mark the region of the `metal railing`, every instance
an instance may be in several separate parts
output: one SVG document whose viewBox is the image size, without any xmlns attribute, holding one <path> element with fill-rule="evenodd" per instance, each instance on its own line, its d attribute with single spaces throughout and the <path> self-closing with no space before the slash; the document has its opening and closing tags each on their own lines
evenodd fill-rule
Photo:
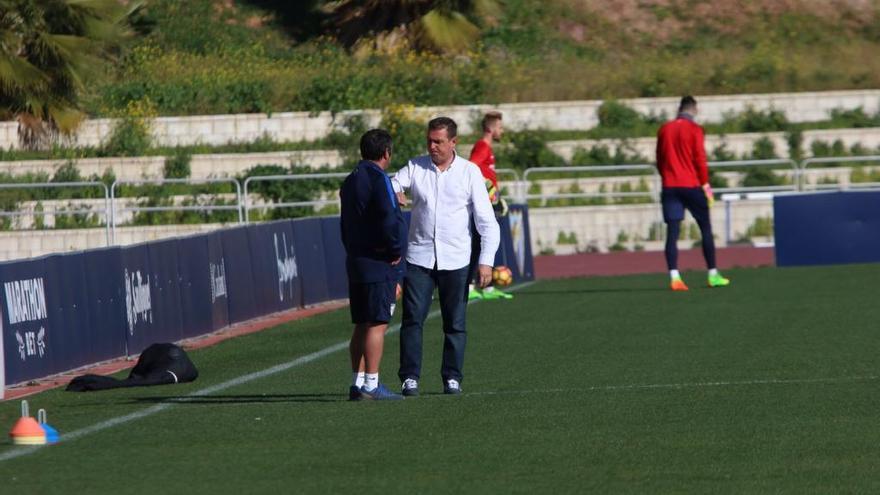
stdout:
<svg viewBox="0 0 880 495">
<path fill-rule="evenodd" d="M 110 188 L 112 243 L 116 243 L 116 230 L 118 226 L 118 218 L 120 214 L 125 213 L 179 211 L 197 211 L 201 212 L 220 211 L 238 211 L 238 223 L 243 223 L 242 200 L 241 186 L 236 179 L 224 179 L 220 178 L 214 179 L 208 178 L 204 179 L 155 179 L 133 180 L 116 180 Z M 169 184 L 180 184 L 192 186 L 215 184 L 233 184 L 235 188 L 236 200 L 234 205 L 182 205 L 160 206 L 134 206 L 117 208 L 117 198 L 116 193 L 117 187 L 124 185 L 131 186 L 160 186 Z"/>
<path fill-rule="evenodd" d="M 111 227 L 110 227 L 112 215 L 109 189 L 105 183 L 96 181 L 81 181 L 77 182 L 69 182 L 23 183 L 18 183 L 0 184 L 0 189 L 32 189 L 55 188 L 101 188 L 103 191 L 104 209 L 95 211 L 90 208 L 78 208 L 55 211 L 49 213 L 45 212 L 10 211 L 6 210 L 0 211 L 0 217 L 11 218 L 51 214 L 55 216 L 61 215 L 66 216 L 82 214 L 86 215 L 96 213 L 103 214 L 108 246 L 111 245 Z M 88 199 L 97 199 L 95 198 L 65 198 L 60 200 L 77 201 L 82 201 Z M 46 201 L 44 200 L 33 200 L 36 201 Z"/>
<path fill-rule="evenodd" d="M 338 195 L 336 199 L 321 199 L 305 201 L 270 203 L 255 206 L 251 204 L 249 190 L 250 184 L 254 182 L 286 181 L 312 180 L 338 178 L 342 179 L 348 176 L 348 173 L 341 173 L 328 173 L 262 176 L 256 176 L 248 177 L 244 182 L 243 187 L 244 191 L 243 202 L 244 221 L 249 223 L 249 211 L 255 209 L 271 209 L 289 207 L 321 207 L 331 204 L 341 205 Z"/>
<path fill-rule="evenodd" d="M 631 176 L 621 176 L 613 172 L 634 171 L 650 172 L 649 191 L 631 191 L 579 192 L 529 193 L 521 194 L 516 198 L 521 201 L 540 200 L 544 205 L 549 200 L 583 198 L 583 199 L 600 198 L 611 200 L 617 198 L 650 197 L 659 202 L 659 195 L 662 185 L 655 164 L 625 164 L 627 165 L 555 167 L 538 167 L 525 169 L 523 181 L 528 188 L 530 178 L 540 174 L 597 174 L 590 179 L 609 179 L 613 177 L 635 177 Z M 715 189 L 718 194 L 731 194 L 742 193 L 746 194 L 799 191 L 801 169 L 793 159 L 770 159 L 768 160 L 745 160 L 714 162 L 709 162 L 709 166 L 715 169 L 734 169 L 765 168 L 783 165 L 789 167 L 792 174 L 790 183 L 777 185 L 747 186 L 734 186 Z"/>
<path fill-rule="evenodd" d="M 520 175 L 518 171 L 514 169 L 506 168 L 500 168 L 495 170 L 497 176 L 512 176 L 514 181 L 520 181 Z"/>
<path fill-rule="evenodd" d="M 637 171 L 648 172 L 645 176 L 650 176 L 652 181 L 656 186 L 653 190 L 645 191 L 635 191 L 625 192 L 619 191 L 551 193 L 529 193 L 521 194 L 517 199 L 522 202 L 527 202 L 531 200 L 540 200 L 544 205 L 548 200 L 561 199 L 582 199 L 601 198 L 608 201 L 618 198 L 649 197 L 659 201 L 659 177 L 654 166 L 649 164 L 629 164 L 625 165 L 591 166 L 549 167 L 528 168 L 524 172 L 522 182 L 529 184 L 530 177 L 540 174 L 579 174 L 630 171 Z"/>
<path fill-rule="evenodd" d="M 802 178 L 806 173 L 808 166 L 815 164 L 843 163 L 876 162 L 880 163 L 880 155 L 866 155 L 862 156 L 838 157 L 828 157 L 808 158 L 803 160 L 800 165 Z M 848 181 L 844 184 L 811 184 L 808 189 L 805 184 L 801 183 L 801 190 L 828 190 L 851 189 L 871 189 L 880 187 L 880 182 L 859 182 L 855 183 Z"/>
<path fill-rule="evenodd" d="M 739 186 L 718 188 L 714 191 L 721 194 L 728 193 L 773 192 L 780 191 L 795 191 L 800 189 L 800 177 L 801 171 L 796 161 L 789 159 L 766 159 L 764 160 L 752 160 L 716 161 L 708 162 L 709 167 L 713 169 L 738 168 L 769 168 L 778 165 L 786 165 L 791 168 L 792 176 L 791 184 L 754 186 Z"/>
<path fill-rule="evenodd" d="M 126 213 L 172 211 L 238 211 L 238 223 L 250 222 L 250 211 L 290 207 L 321 207 L 331 204 L 340 205 L 338 195 L 305 201 L 288 201 L 255 204 L 254 182 L 343 179 L 348 173 L 328 173 L 262 176 L 252 176 L 241 182 L 235 179 L 184 179 L 118 180 L 109 187 L 101 182 L 0 184 L 0 189 L 78 188 L 94 187 L 103 188 L 104 208 L 96 210 L 92 208 L 74 208 L 56 212 L 0 211 L 0 217 L 10 218 L 43 215 L 71 215 L 96 214 L 103 217 L 108 246 L 115 244 L 121 216 Z M 628 198 L 644 198 L 649 204 L 658 202 L 662 184 L 654 164 L 635 164 L 600 166 L 534 167 L 521 171 L 510 169 L 497 169 L 496 173 L 504 178 L 501 184 L 512 188 L 511 196 L 520 202 L 539 201 L 544 204 L 551 200 L 602 198 L 601 204 L 614 204 Z M 746 171 L 753 167 L 773 168 L 776 175 L 782 167 L 788 173 L 785 184 L 749 186 L 735 185 L 714 190 L 719 201 L 724 204 L 727 219 L 726 238 L 731 241 L 732 203 L 742 200 L 767 200 L 778 194 L 789 194 L 794 192 L 843 189 L 880 188 L 880 182 L 825 184 L 807 184 L 803 176 L 812 165 L 832 163 L 839 164 L 851 163 L 880 162 L 880 155 L 862 156 L 809 158 L 799 162 L 788 159 L 722 161 L 708 162 L 715 171 Z M 120 206 L 119 188 L 124 185 L 137 186 L 159 186 L 179 183 L 188 186 L 212 184 L 232 184 L 235 191 L 234 204 L 217 204 L 195 205 L 175 204 L 163 206 Z M 588 180 L 587 191 L 567 192 L 563 190 L 551 192 L 529 193 L 527 186 L 554 178 L 540 179 L 536 177 L 552 174 L 575 185 L 580 180 Z M 624 191 L 614 190 L 613 184 L 628 184 L 631 189 L 637 179 L 647 181 L 647 190 Z M 608 180 L 609 190 L 596 191 L 596 186 L 603 180 Z M 145 196 L 132 196 L 123 199 L 137 201 Z M 208 192 L 204 195 L 229 194 Z M 69 198 L 73 201 L 89 198 Z"/>
</svg>

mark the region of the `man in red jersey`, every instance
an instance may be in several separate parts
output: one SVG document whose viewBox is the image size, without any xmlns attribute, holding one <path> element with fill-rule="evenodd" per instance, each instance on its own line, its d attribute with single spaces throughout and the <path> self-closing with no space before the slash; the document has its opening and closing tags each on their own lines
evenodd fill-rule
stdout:
<svg viewBox="0 0 880 495">
<path fill-rule="evenodd" d="M 715 259 L 715 248 L 709 210 L 714 198 L 709 182 L 703 130 L 694 120 L 697 110 L 696 100 L 691 96 L 684 96 L 681 101 L 677 118 L 664 124 L 658 132 L 656 152 L 656 163 L 662 179 L 661 201 L 664 220 L 667 225 L 667 235 L 665 254 L 671 280 L 670 286 L 673 291 L 687 291 L 688 287 L 683 281 L 677 267 L 678 250 L 677 245 L 685 209 L 689 211 L 700 228 L 703 254 L 709 271 L 707 281 L 710 287 L 727 286 L 731 282 L 718 272 Z"/>
<path fill-rule="evenodd" d="M 503 132 L 502 113 L 497 111 L 490 111 L 485 114 L 482 120 L 483 137 L 474 145 L 468 160 L 478 165 L 485 180 L 490 199 L 497 216 L 503 216 L 507 214 L 507 204 L 500 196 L 495 166 L 495 159 L 492 149 L 492 143 L 501 138 Z M 472 283 L 469 290 L 468 299 L 512 299 L 513 295 L 502 291 L 490 285 L 481 291 Z M 476 256 L 479 251 L 479 235 L 474 235 L 474 246 L 471 266 L 473 275 L 476 265 Z"/>
</svg>

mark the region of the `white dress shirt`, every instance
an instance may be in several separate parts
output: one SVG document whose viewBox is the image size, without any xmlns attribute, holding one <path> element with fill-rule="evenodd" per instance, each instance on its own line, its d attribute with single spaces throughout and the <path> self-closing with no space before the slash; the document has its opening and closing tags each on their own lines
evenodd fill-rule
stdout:
<svg viewBox="0 0 880 495">
<path fill-rule="evenodd" d="M 429 269 L 435 266 L 440 270 L 455 270 L 465 267 L 470 263 L 471 243 L 470 218 L 472 213 L 477 231 L 481 237 L 479 264 L 493 266 L 496 252 L 500 242 L 500 230 L 491 205 L 483 177 L 478 166 L 456 154 L 452 164 L 441 173 L 428 155 L 411 159 L 391 180 L 395 192 L 410 191 L 412 206 L 412 217 L 410 223 L 406 259 L 410 263 Z"/>
</svg>

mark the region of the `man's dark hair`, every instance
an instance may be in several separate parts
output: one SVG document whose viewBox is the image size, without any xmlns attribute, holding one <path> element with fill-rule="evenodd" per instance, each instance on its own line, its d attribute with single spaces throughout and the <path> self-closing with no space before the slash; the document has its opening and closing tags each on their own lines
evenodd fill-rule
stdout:
<svg viewBox="0 0 880 495">
<path fill-rule="evenodd" d="M 696 109 L 697 103 L 693 96 L 687 95 L 682 98 L 680 102 L 679 108 L 679 112 L 683 112 L 688 110 L 692 110 Z"/>
<path fill-rule="evenodd" d="M 384 156 L 386 151 L 390 153 L 392 149 L 392 137 L 388 132 L 382 129 L 371 129 L 362 135 L 360 142 L 360 150 L 362 158 L 366 160 L 381 160 Z"/>
<path fill-rule="evenodd" d="M 457 125 L 453 119 L 446 117 L 437 117 L 428 122 L 428 130 L 431 131 L 442 129 L 446 129 L 448 138 L 451 139 L 457 137 Z"/>
</svg>

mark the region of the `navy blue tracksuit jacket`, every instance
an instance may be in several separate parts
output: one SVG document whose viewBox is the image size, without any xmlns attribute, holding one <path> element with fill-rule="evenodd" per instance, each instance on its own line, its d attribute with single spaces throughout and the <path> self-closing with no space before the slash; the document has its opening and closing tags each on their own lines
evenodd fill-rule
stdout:
<svg viewBox="0 0 880 495">
<path fill-rule="evenodd" d="M 404 256 L 407 237 L 407 226 L 387 174 L 374 161 L 362 160 L 344 181 L 340 191 L 342 208 L 341 213 L 341 226 L 342 240 L 347 254 L 346 265 L 350 283 L 374 283 L 390 281 L 401 281 L 404 261 L 393 267 L 391 262 Z"/>
</svg>

